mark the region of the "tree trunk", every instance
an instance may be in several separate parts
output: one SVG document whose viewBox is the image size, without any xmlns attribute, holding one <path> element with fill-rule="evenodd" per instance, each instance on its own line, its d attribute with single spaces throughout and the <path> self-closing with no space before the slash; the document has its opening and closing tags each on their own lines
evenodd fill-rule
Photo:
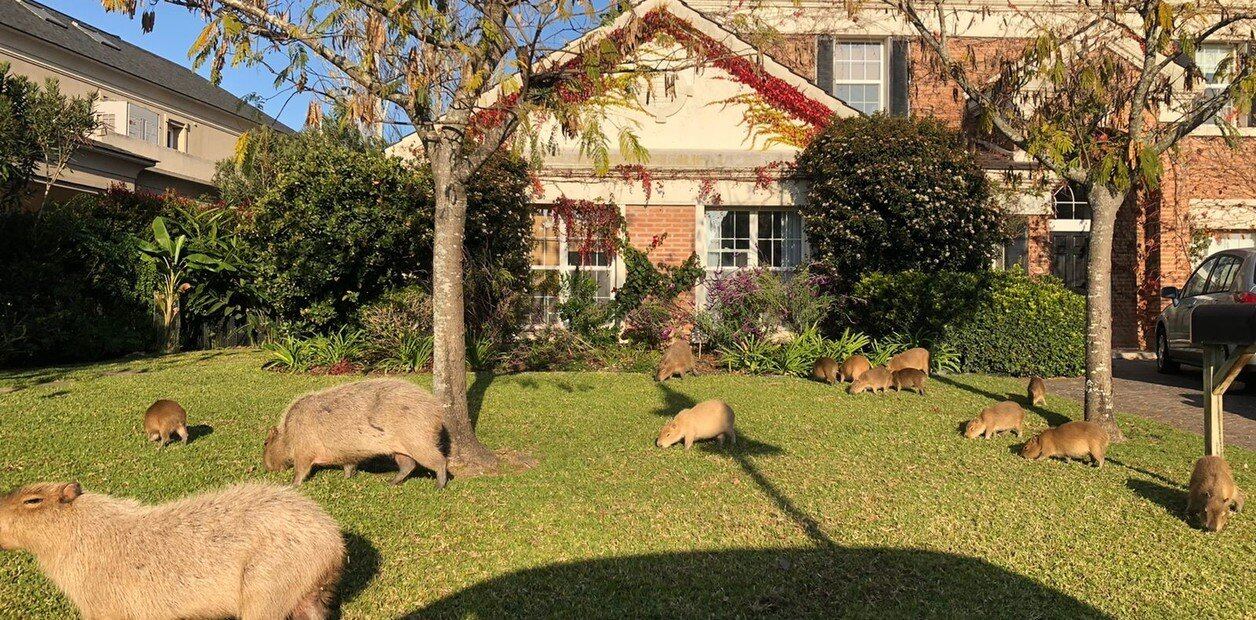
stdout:
<svg viewBox="0 0 1256 620">
<path fill-rule="evenodd" d="M 1092 212 L 1087 268 L 1086 370 L 1085 385 L 1085 420 L 1099 424 L 1106 430 L 1114 443 L 1125 440 L 1114 416 L 1112 370 L 1112 299 L 1111 294 L 1113 237 L 1117 213 L 1127 194 L 1108 186 L 1096 184 L 1089 189 L 1088 198 Z"/>
<path fill-rule="evenodd" d="M 458 161 L 459 145 L 442 144 L 429 150 L 434 184 L 435 216 L 433 251 L 433 302 L 434 324 L 433 379 L 434 396 L 442 406 L 446 425 L 450 436 L 451 464 L 456 471 L 464 476 L 490 472 L 497 467 L 497 457 L 490 449 L 478 440 L 471 422 L 468 408 L 466 367 L 463 258 L 467 202 L 466 183 L 469 176 L 465 164 Z"/>
</svg>

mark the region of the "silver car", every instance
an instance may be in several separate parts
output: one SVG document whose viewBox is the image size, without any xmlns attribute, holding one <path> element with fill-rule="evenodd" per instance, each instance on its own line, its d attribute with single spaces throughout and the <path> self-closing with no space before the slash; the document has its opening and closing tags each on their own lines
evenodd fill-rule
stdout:
<svg viewBox="0 0 1256 620">
<path fill-rule="evenodd" d="M 1158 371 L 1165 373 L 1177 372 L 1181 363 L 1196 365 L 1201 364 L 1202 350 L 1191 345 L 1191 315 L 1194 308 L 1209 304 L 1256 304 L 1256 248 L 1227 250 L 1211 255 L 1195 270 L 1182 289 L 1170 286 L 1162 289 L 1161 295 L 1172 303 L 1159 315 L 1156 326 L 1156 354 Z M 1247 366 L 1246 375 L 1256 371 L 1256 360 Z"/>
</svg>

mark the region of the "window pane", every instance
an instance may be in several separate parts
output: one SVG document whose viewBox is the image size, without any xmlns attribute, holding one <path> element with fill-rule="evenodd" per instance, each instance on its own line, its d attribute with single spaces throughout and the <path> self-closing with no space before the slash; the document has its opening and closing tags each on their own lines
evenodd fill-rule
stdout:
<svg viewBox="0 0 1256 620">
<path fill-rule="evenodd" d="M 758 215 L 758 242 L 759 262 L 761 266 L 780 269 L 793 269 L 802 263 L 804 241 L 803 237 L 801 215 L 793 211 L 760 211 Z"/>
<path fill-rule="evenodd" d="M 836 42 L 834 53 L 834 94 L 852 107 L 866 113 L 873 113 L 882 109 L 881 94 L 884 78 L 884 47 L 881 42 L 855 41 Z"/>
<path fill-rule="evenodd" d="M 1202 294 L 1204 290 L 1210 273 L 1216 263 L 1216 259 L 1211 259 L 1202 264 L 1192 276 L 1189 280 L 1183 292 L 1183 297 L 1192 297 Z"/>
</svg>

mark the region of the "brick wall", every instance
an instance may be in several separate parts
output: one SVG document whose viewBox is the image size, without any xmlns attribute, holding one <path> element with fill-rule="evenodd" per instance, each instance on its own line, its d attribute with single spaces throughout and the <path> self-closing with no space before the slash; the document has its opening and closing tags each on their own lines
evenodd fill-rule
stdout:
<svg viewBox="0 0 1256 620">
<path fill-rule="evenodd" d="M 1030 275 L 1051 274 L 1052 249 L 1050 238 L 1049 225 L 1050 217 L 1043 215 L 1027 216 L 1027 270 Z"/>
<path fill-rule="evenodd" d="M 695 250 L 695 207 L 691 205 L 630 205 L 625 208 L 629 240 L 634 247 L 644 250 L 648 248 L 656 236 L 667 235 L 660 246 L 655 249 L 651 255 L 652 261 L 675 265 L 687 260 Z"/>
<path fill-rule="evenodd" d="M 769 44 L 765 46 L 763 51 L 772 58 L 808 80 L 814 83 L 816 79 L 816 35 L 805 34 L 803 35 L 786 35 L 775 39 Z"/>
<path fill-rule="evenodd" d="M 914 116 L 930 116 L 939 119 L 956 128 L 962 127 L 966 108 L 966 96 L 956 83 L 940 74 L 934 52 L 920 39 L 911 44 L 910 63 L 911 78 L 910 109 Z M 978 83 L 994 78 L 1004 61 L 1010 61 L 1019 58 L 1026 42 L 1018 39 L 998 39 L 967 37 L 949 38 L 947 47 L 952 58 L 962 61 L 967 68 L 969 76 Z"/>
</svg>

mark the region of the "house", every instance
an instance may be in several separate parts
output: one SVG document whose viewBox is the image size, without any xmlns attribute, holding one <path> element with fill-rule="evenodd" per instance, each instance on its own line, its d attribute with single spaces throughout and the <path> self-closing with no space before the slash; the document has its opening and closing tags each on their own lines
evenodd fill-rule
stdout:
<svg viewBox="0 0 1256 620">
<path fill-rule="evenodd" d="M 192 71 L 98 29 L 31 0 L 0 0 L 0 62 L 9 63 L 11 72 L 41 83 L 47 78 L 56 78 L 63 93 L 72 96 L 96 95 L 95 111 L 101 128 L 74 156 L 67 170 L 56 180 L 49 199 L 64 199 L 77 194 L 99 192 L 117 183 L 130 189 L 160 193 L 169 190 L 191 198 L 211 194 L 216 161 L 231 157 L 238 137 L 246 131 L 264 124 L 289 132 L 283 125 Z"/>
<path fill-rule="evenodd" d="M 695 252 L 708 271 L 753 267 L 788 270 L 805 260 L 807 245 L 797 206 L 806 197 L 798 181 L 775 174 L 800 151 L 804 136 L 831 114 L 841 117 L 878 112 L 933 116 L 964 130 L 969 108 L 961 91 L 930 70 L 930 55 L 897 12 L 871 4 L 851 16 L 843 4 L 825 0 L 766 0 L 755 5 L 781 35 L 758 50 L 723 26 L 745 4 L 737 0 L 646 0 L 636 6 L 648 29 L 669 35 L 652 40 L 661 63 L 683 59 L 639 97 L 639 109 L 608 110 L 609 126 L 632 126 L 649 154 L 649 162 L 639 165 L 611 147 L 611 174 L 599 174 L 577 146 L 554 129 L 558 149 L 539 172 L 533 278 L 580 269 L 597 274 L 601 297 L 609 297 L 625 275 L 619 262 L 605 253 L 576 251 L 548 211 L 573 200 L 616 204 L 625 220 L 631 244 L 653 248 L 652 259 L 678 264 Z M 1119 346 L 1147 346 L 1154 338 L 1154 318 L 1161 308 L 1160 285 L 1181 285 L 1205 250 L 1253 242 L 1256 225 L 1256 131 L 1249 119 L 1241 119 L 1239 146 L 1232 151 L 1215 126 L 1201 127 L 1174 155 L 1159 190 L 1121 209 L 1114 255 L 1114 342 Z M 1004 207 L 1024 225 L 1022 234 L 1007 243 L 997 268 L 1019 264 L 1032 273 L 1055 273 L 1073 288 L 1083 288 L 1090 212 L 1084 196 L 1066 183 L 1008 183 L 1014 195 Z M 984 57 L 1023 47 L 1033 29 L 1032 20 L 1059 10 L 1050 0 L 1031 2 L 1028 16 L 994 0 L 956 1 L 949 43 L 979 62 Z M 993 180 L 1023 179 L 1037 167 L 1028 156 L 985 141 L 980 160 Z M 1210 77 L 1232 50 L 1225 45 L 1210 45 L 1199 53 L 1199 62 Z M 563 53 L 571 54 L 622 27 L 623 18 L 584 35 Z M 718 50 L 715 62 L 697 69 L 684 62 L 686 49 Z M 551 319 L 556 299 L 551 290 L 542 289 L 536 298 L 537 320 Z M 1196 90 L 1225 86 L 1210 79 Z"/>
</svg>

